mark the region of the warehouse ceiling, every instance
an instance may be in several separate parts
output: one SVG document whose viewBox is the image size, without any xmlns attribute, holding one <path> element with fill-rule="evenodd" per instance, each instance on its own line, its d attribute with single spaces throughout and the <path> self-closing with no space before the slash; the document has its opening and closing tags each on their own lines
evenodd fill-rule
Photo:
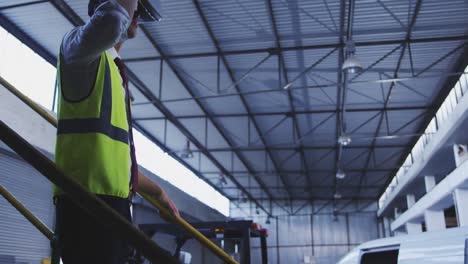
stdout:
<svg viewBox="0 0 468 264">
<path fill-rule="evenodd" d="M 137 38 L 126 43 L 121 53 L 131 72 L 134 101 L 133 110 L 135 127 L 219 191 L 232 200 L 250 199 L 263 209 L 263 201 L 332 199 L 377 200 L 389 181 L 406 157 L 417 139 L 463 69 L 460 57 L 466 55 L 468 20 L 468 6 L 465 0 L 332 1 L 266 0 L 170 0 L 162 2 L 163 21 L 143 25 Z M 50 62 L 55 63 L 62 36 L 73 27 L 87 21 L 87 1 L 67 0 L 34 1 L 0 0 L 0 24 Z M 358 74 L 344 74 L 341 68 L 346 56 L 345 43 L 352 39 L 355 43 L 355 55 L 365 68 Z M 348 146 L 341 146 L 337 139 L 344 134 L 349 135 L 352 141 Z M 340 169 L 346 173 L 345 179 L 336 179 L 335 174 Z"/>
</svg>

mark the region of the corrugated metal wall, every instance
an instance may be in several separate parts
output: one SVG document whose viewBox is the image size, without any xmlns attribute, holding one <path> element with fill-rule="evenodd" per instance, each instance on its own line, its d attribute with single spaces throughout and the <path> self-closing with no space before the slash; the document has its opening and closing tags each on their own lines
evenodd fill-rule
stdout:
<svg viewBox="0 0 468 264">
<path fill-rule="evenodd" d="M 266 224 L 266 216 L 261 213 L 245 214 L 246 211 L 256 211 L 243 208 L 244 214 L 237 208 L 231 208 L 232 217 L 239 216 L 252 219 L 268 229 L 269 235 L 267 240 L 268 250 L 268 264 L 302 264 L 305 256 L 309 256 L 313 264 L 333 264 L 353 248 L 361 243 L 379 238 L 379 232 L 375 209 L 376 204 L 369 205 L 358 203 L 349 202 L 334 215 L 333 211 L 334 207 L 322 201 L 318 201 L 299 209 L 295 206 L 291 207 L 293 213 L 286 213 L 284 207 L 280 208 L 273 206 L 272 210 L 277 217 L 270 219 L 270 224 Z M 252 239 L 252 263 L 261 263 L 261 252 L 259 239 Z M 342 206 L 335 206 L 335 208 L 342 208 Z"/>
<path fill-rule="evenodd" d="M 48 226 L 51 228 L 54 222 L 54 210 L 52 200 L 52 186 L 44 177 L 26 163 L 0 147 L 0 183 L 8 190 L 30 210 Z M 15 209 L 2 197 L 0 197 L 0 256 L 14 256 L 17 263 L 40 263 L 43 258 L 50 256 L 50 252 L 49 241 L 34 227 Z"/>
</svg>

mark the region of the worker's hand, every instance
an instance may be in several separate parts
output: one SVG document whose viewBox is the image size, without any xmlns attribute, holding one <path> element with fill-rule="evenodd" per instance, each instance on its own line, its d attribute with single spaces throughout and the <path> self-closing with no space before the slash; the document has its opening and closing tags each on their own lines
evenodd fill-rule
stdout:
<svg viewBox="0 0 468 264">
<path fill-rule="evenodd" d="M 170 222 L 175 217 L 180 217 L 179 212 L 175 204 L 168 196 L 164 190 L 158 185 L 140 172 L 138 174 L 138 186 L 139 192 L 149 196 L 154 199 L 158 201 L 159 205 L 167 209 L 167 215 L 160 209 L 160 214 L 164 220 Z"/>
<path fill-rule="evenodd" d="M 161 205 L 166 208 L 169 213 L 169 215 L 168 215 L 162 211 L 160 211 L 160 214 L 162 218 L 168 222 L 171 222 L 171 218 L 176 217 L 180 217 L 179 211 L 178 210 L 174 202 L 169 198 L 165 192 L 163 192 L 158 199 Z"/>
</svg>

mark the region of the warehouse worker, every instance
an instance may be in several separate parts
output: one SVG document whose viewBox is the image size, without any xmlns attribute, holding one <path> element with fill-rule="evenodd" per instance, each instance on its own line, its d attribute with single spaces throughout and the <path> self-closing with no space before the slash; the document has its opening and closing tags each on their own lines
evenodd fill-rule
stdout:
<svg viewBox="0 0 468 264">
<path fill-rule="evenodd" d="M 180 216 L 176 206 L 158 185 L 138 173 L 134 149 L 131 122 L 130 96 L 125 68 L 120 60 L 119 52 L 125 40 L 134 38 L 138 27 L 137 0 L 90 0 L 89 8 L 90 19 L 85 25 L 75 28 L 64 36 L 60 51 L 57 69 L 60 95 L 58 110 L 58 126 L 55 159 L 59 168 L 72 177 L 91 192 L 95 194 L 125 218 L 131 222 L 129 197 L 136 191 L 137 185 L 140 191 L 152 196 L 168 209 L 175 216 Z M 96 220 L 76 205 L 57 187 L 54 192 L 56 199 L 57 231 L 62 259 L 65 264 L 82 263 L 106 264 L 125 263 L 129 252 L 128 243 L 113 234 L 105 227 L 96 224 Z"/>
</svg>

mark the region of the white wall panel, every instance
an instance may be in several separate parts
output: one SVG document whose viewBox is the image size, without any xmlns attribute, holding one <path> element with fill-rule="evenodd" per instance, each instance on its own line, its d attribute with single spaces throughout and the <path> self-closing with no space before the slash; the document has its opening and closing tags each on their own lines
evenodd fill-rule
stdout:
<svg viewBox="0 0 468 264">
<path fill-rule="evenodd" d="M 304 256 L 310 256 L 314 264 L 334 264 L 350 250 L 359 244 L 379 237 L 376 215 L 375 211 L 358 211 L 357 208 L 363 208 L 364 203 L 344 201 L 336 204 L 336 208 L 341 209 L 335 217 L 333 213 L 333 205 L 324 201 L 316 201 L 309 204 L 302 202 L 294 202 L 292 208 L 282 203 L 280 208 L 276 203 L 272 203 L 272 212 L 279 217 L 270 219 L 270 224 L 266 224 L 267 216 L 260 211 L 260 215 L 255 214 L 255 205 L 251 211 L 246 203 L 243 207 L 242 216 L 260 224 L 268 230 L 269 235 L 267 239 L 268 255 L 268 263 L 289 264 L 302 263 Z M 260 243 L 255 239 L 251 239 L 252 251 L 252 263 L 261 263 L 261 254 Z M 231 217 L 241 216 L 238 210 L 231 208 Z M 285 209 L 292 210 L 295 214 L 285 211 Z M 377 210 L 373 206 L 370 210 Z"/>
</svg>

